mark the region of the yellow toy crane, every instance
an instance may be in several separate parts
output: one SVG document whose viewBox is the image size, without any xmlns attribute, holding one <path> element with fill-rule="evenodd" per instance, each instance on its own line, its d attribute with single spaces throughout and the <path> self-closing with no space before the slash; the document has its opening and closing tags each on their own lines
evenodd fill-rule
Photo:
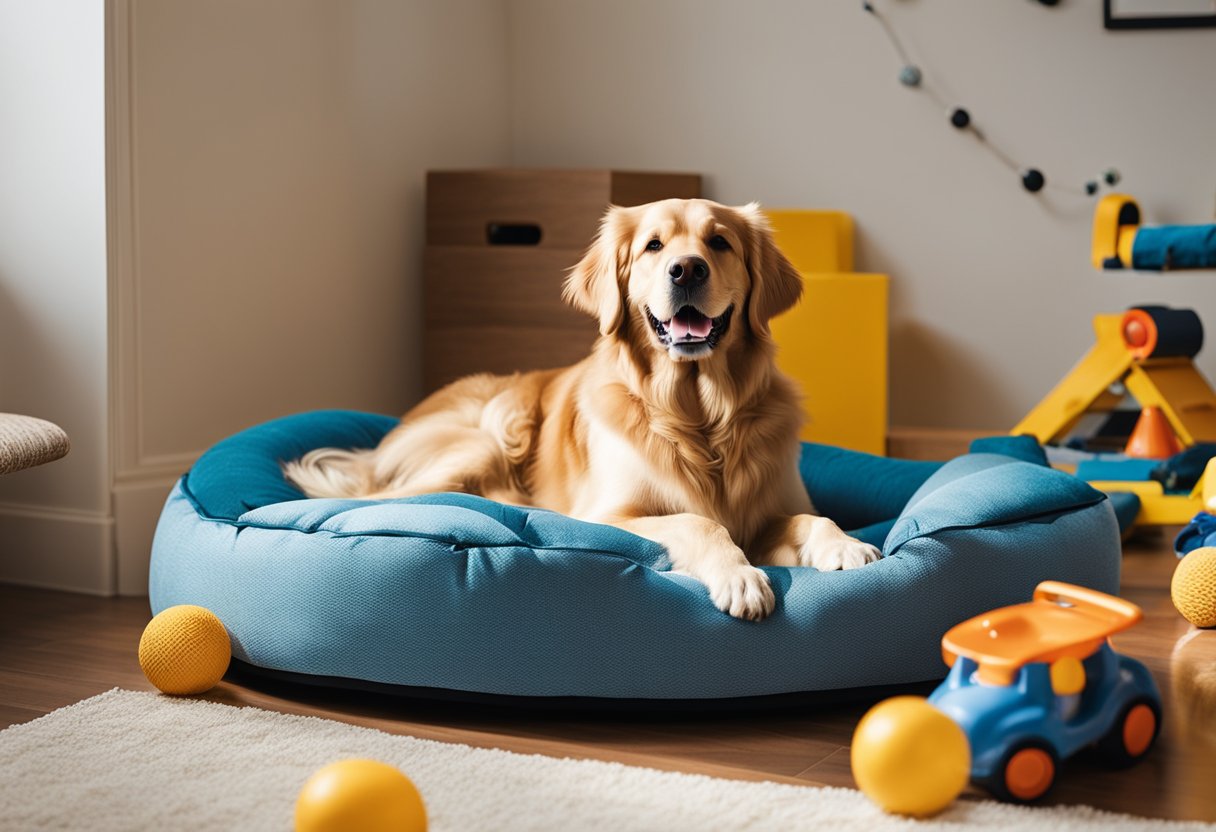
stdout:
<svg viewBox="0 0 1216 832">
<path fill-rule="evenodd" d="M 1183 449 L 1201 442 L 1216 442 L 1216 392 L 1192 362 L 1203 344 L 1203 327 L 1194 310 L 1143 305 L 1121 314 L 1095 315 L 1096 343 L 1075 367 L 1054 388 L 1012 431 L 1013 435 L 1031 434 L 1044 444 L 1061 444 L 1088 414 L 1112 414 L 1128 394 L 1141 406 L 1143 415 L 1156 408 Z M 1167 493 L 1160 482 L 1145 478 L 1146 467 L 1141 460 L 1127 462 L 1081 463 L 1076 473 L 1103 491 L 1134 493 L 1142 500 L 1138 523 L 1171 524 L 1187 522 L 1216 495 L 1216 460 L 1211 461 L 1191 493 Z"/>
</svg>

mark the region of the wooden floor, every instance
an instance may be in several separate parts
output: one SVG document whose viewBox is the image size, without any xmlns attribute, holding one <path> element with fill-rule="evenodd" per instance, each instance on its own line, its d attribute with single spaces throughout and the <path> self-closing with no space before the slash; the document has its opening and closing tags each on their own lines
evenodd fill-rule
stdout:
<svg viewBox="0 0 1216 832">
<path fill-rule="evenodd" d="M 480 707 L 427 704 L 372 695 L 326 692 L 311 688 L 229 678 L 206 698 L 235 705 L 253 705 L 281 712 L 316 715 L 402 734 L 526 752 L 599 759 L 742 779 L 852 786 L 847 743 L 866 703 L 796 712 L 674 718 L 613 717 L 490 710 Z M 1216 821 L 1216 631 L 1195 631 L 1174 611 L 1167 590 L 1176 562 L 1164 533 L 1127 543 L 1122 594 L 1145 608 L 1146 621 L 1116 639 L 1116 648 L 1144 661 L 1156 676 L 1166 702 L 1165 726 L 1158 746 L 1146 761 L 1125 772 L 1110 772 L 1083 758 L 1067 761 L 1049 802 L 1085 804 L 1139 815 Z M 136 646 L 149 613 L 146 599 L 107 599 L 0 586 L 0 726 L 22 722 L 116 686 L 134 690 L 151 690 L 136 664 Z"/>
</svg>

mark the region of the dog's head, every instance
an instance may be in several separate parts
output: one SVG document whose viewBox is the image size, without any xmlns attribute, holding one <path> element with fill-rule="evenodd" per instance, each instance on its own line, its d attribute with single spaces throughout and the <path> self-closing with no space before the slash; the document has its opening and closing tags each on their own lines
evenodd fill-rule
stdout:
<svg viewBox="0 0 1216 832">
<path fill-rule="evenodd" d="M 673 199 L 630 208 L 610 207 L 589 251 L 571 272 L 564 286 L 565 300 L 598 319 L 601 335 L 617 338 L 624 333 L 667 354 L 674 361 L 698 361 L 728 349 L 731 344 L 748 338 L 769 339 L 768 320 L 795 304 L 803 288 L 799 274 L 774 244 L 769 227 L 757 204 L 730 208 L 707 200 Z"/>
</svg>

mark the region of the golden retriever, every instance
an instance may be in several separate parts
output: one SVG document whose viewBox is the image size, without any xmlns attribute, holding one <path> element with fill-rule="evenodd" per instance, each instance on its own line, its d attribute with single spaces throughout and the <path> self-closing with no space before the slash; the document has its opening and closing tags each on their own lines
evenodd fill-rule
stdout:
<svg viewBox="0 0 1216 832">
<path fill-rule="evenodd" d="M 673 568 L 704 582 L 715 606 L 733 616 L 757 621 L 772 611 L 775 599 L 766 574 L 752 565 L 812 566 L 824 570 L 859 567 L 879 557 L 877 549 L 848 536 L 831 520 L 815 515 L 798 470 L 801 411 L 796 385 L 776 369 L 769 320 L 798 302 L 802 278 L 776 246 L 758 204 L 732 208 L 705 200 L 672 200 L 633 207 L 610 207 L 593 244 L 565 281 L 564 299 L 597 319 L 600 335 L 590 356 L 572 367 L 502 376 L 473 375 L 439 390 L 410 411 L 374 450 L 320 449 L 284 466 L 286 475 L 309 496 L 381 499 L 449 491 L 473 493 L 503 502 L 534 506 L 625 529 L 666 546 Z"/>
</svg>

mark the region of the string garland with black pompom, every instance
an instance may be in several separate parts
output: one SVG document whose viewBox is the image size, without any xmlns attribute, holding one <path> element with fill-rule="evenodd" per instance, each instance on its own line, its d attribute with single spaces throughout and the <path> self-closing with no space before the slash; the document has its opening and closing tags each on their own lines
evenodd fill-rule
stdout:
<svg viewBox="0 0 1216 832">
<path fill-rule="evenodd" d="M 969 132 L 1003 164 L 1020 177 L 1022 186 L 1029 192 L 1036 193 L 1045 189 L 1074 195 L 1095 196 L 1103 185 L 1113 187 L 1119 183 L 1121 176 L 1115 168 L 1107 168 L 1100 177 L 1088 180 L 1079 188 L 1049 183 L 1043 172 L 1035 167 L 1021 165 L 995 143 L 977 126 L 968 109 L 946 101 L 934 87 L 926 83 L 923 72 L 912 59 L 887 17 L 880 13 L 869 0 L 863 0 L 862 8 L 878 21 L 902 64 L 898 77 L 900 83 L 907 87 L 922 90 L 947 114 L 951 125 L 957 130 Z M 1055 0 L 1038 0 L 1045 6 L 1055 5 Z"/>
</svg>

